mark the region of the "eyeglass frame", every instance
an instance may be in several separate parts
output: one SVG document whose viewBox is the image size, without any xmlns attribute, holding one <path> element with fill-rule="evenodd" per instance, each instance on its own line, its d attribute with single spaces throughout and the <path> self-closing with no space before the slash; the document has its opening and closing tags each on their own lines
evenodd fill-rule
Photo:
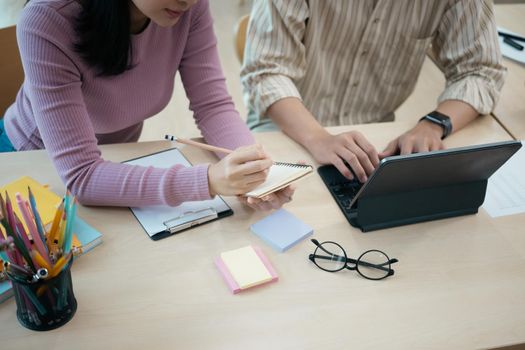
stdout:
<svg viewBox="0 0 525 350">
<path fill-rule="evenodd" d="M 364 252 L 356 259 L 348 258 L 347 253 L 341 245 L 333 241 L 326 241 L 319 243 L 315 238 L 310 241 L 316 245 L 316 249 L 314 250 L 314 254 L 309 254 L 309 260 L 313 262 L 318 268 L 324 271 L 333 273 L 346 269 L 358 272 L 363 278 L 371 280 L 381 280 L 393 275 L 394 275 L 394 271 L 391 267 L 391 265 L 398 262 L 399 260 L 395 258 L 390 258 L 385 252 L 375 249 L 371 249 Z M 315 260 L 316 258 L 323 259 L 330 258 L 326 256 L 314 255 L 318 248 L 329 254 L 338 258 L 345 258 L 344 265 L 340 268 L 335 270 L 331 270 L 324 268 L 317 264 Z M 362 260 L 362 257 L 371 252 L 378 252 L 384 255 L 388 260 L 382 265 L 375 265 Z M 368 277 L 359 270 L 359 265 L 376 268 L 387 272 L 387 274 L 379 278 Z M 330 243 L 335 245 L 340 248 L 344 255 L 344 257 L 337 255 L 322 248 L 324 243 Z M 388 270 L 384 266 L 388 262 Z M 349 262 L 356 265 L 352 267 Z"/>
</svg>

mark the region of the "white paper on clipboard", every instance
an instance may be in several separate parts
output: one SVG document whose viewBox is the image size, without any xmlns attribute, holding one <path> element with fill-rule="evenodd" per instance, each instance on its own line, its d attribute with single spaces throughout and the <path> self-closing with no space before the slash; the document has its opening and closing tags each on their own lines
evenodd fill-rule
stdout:
<svg viewBox="0 0 525 350">
<path fill-rule="evenodd" d="M 164 206 L 132 207 L 130 208 L 137 219 L 143 227 L 147 234 L 151 237 L 155 236 L 156 234 L 168 232 L 173 233 L 214 219 L 220 216 L 220 214 L 232 210 L 220 196 L 217 196 L 213 199 L 201 201 L 185 202 L 176 207 Z M 186 166 L 192 166 L 189 162 L 178 149 L 175 148 L 127 161 L 123 163 L 144 166 L 152 166 L 160 168 L 168 168 L 178 164 Z"/>
</svg>

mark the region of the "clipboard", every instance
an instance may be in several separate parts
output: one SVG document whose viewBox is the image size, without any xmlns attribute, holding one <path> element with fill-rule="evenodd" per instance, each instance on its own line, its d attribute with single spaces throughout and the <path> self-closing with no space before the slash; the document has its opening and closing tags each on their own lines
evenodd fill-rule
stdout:
<svg viewBox="0 0 525 350">
<path fill-rule="evenodd" d="M 164 206 L 130 207 L 131 212 L 139 222 L 148 236 L 153 240 L 159 240 L 199 225 L 233 215 L 233 211 L 223 199 L 218 195 L 213 199 L 201 201 L 185 202 L 176 207 Z M 125 161 L 123 163 L 128 164 L 146 166 L 152 166 L 160 168 L 168 168 L 178 164 L 190 167 L 192 165 L 177 148 L 173 148 Z"/>
</svg>

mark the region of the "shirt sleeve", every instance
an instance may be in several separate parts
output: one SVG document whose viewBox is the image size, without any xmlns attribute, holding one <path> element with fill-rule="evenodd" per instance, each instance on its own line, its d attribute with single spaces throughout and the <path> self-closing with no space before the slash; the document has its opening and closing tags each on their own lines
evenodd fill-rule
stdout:
<svg viewBox="0 0 525 350">
<path fill-rule="evenodd" d="M 196 4 L 195 13 L 193 17 L 187 42 L 179 68 L 183 84 L 187 95 L 190 101 L 190 108 L 193 112 L 197 125 L 208 144 L 215 145 L 230 149 L 234 149 L 240 146 L 254 144 L 255 140 L 245 123 L 240 117 L 234 106 L 232 99 L 227 90 L 225 79 L 221 67 L 217 47 L 217 41 L 213 29 L 213 22 L 209 8 L 208 0 L 201 0 Z M 216 154 L 220 157 L 225 154 Z"/>
<path fill-rule="evenodd" d="M 210 198 L 208 187 L 207 174 L 208 164 L 192 167 L 176 166 L 166 169 L 162 168 L 135 166 L 107 161 L 103 159 L 98 148 L 94 129 L 89 117 L 82 93 L 82 75 L 72 56 L 71 45 L 64 33 L 71 33 L 72 28 L 71 24 L 49 7 L 34 4 L 29 6 L 24 12 L 17 27 L 17 33 L 25 75 L 24 87 L 28 93 L 38 129 L 46 149 L 58 173 L 68 188 L 84 205 L 131 206 L 162 205 L 177 205 L 184 201 L 201 200 Z"/>
<path fill-rule="evenodd" d="M 481 114 L 488 114 L 495 108 L 504 80 L 506 69 L 503 65 L 498 41 L 492 1 L 488 0 L 460 0 L 451 6 L 445 13 L 433 42 L 433 51 L 438 63 L 444 71 L 446 79 L 446 87 L 437 102 L 448 100 L 460 100 L 469 104 Z"/>
<path fill-rule="evenodd" d="M 241 80 L 243 85 L 246 105 L 259 117 L 263 117 L 270 106 L 274 103 L 286 97 L 302 98 L 294 82 L 304 77 L 306 68 L 305 47 L 303 41 L 306 24 L 309 14 L 307 0 L 255 0 L 253 6 L 247 31 L 247 36 L 243 66 L 241 72 Z"/>
</svg>

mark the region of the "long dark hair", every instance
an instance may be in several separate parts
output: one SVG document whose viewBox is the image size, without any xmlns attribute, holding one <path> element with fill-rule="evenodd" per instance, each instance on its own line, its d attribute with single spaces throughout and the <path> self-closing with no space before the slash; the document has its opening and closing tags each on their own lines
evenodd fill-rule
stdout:
<svg viewBox="0 0 525 350">
<path fill-rule="evenodd" d="M 130 0 L 80 0 L 82 9 L 76 20 L 75 25 L 76 36 L 79 38 L 75 44 L 75 49 L 89 65 L 95 67 L 100 75 L 108 76 L 115 75 L 122 73 L 131 67 L 130 57 L 132 53 L 130 27 Z"/>
</svg>

